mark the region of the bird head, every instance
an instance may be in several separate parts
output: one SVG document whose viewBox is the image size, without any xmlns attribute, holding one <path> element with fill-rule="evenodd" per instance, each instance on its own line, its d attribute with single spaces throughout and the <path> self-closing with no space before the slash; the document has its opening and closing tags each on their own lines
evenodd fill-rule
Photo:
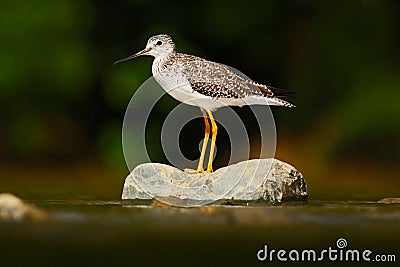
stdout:
<svg viewBox="0 0 400 267">
<path fill-rule="evenodd" d="M 175 53 L 175 45 L 171 37 L 165 34 L 161 34 L 150 37 L 148 40 L 146 47 L 142 50 L 128 57 L 122 59 L 115 62 L 114 65 L 119 63 L 122 62 L 130 60 L 140 56 L 148 55 L 152 56 L 156 58 L 165 57 L 171 54 L 171 53 Z"/>
</svg>

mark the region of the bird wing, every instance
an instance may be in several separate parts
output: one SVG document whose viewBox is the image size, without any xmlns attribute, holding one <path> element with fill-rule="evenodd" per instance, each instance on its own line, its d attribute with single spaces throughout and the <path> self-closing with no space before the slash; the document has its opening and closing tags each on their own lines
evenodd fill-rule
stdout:
<svg viewBox="0 0 400 267">
<path fill-rule="evenodd" d="M 183 73 L 191 85 L 192 89 L 204 95 L 217 98 L 243 98 L 247 96 L 261 96 L 269 98 L 274 98 L 287 97 L 296 95 L 295 92 L 274 87 L 261 84 L 254 81 L 238 70 L 227 65 L 206 60 L 195 56 L 179 53 L 177 56 L 179 57 L 178 64 L 183 71 Z"/>
<path fill-rule="evenodd" d="M 179 62 L 180 67 L 183 71 L 183 73 L 191 85 L 192 89 L 204 95 L 211 96 L 209 97 L 241 98 L 252 95 L 258 95 L 262 96 L 273 97 L 273 93 L 265 86 L 258 84 L 253 81 L 243 73 L 229 66 L 222 64 L 205 60 L 201 58 L 189 55 L 181 54 L 179 55 L 184 58 Z"/>
<path fill-rule="evenodd" d="M 243 73 L 236 69 L 227 65 L 226 65 L 219 63 L 219 64 L 224 66 L 228 69 L 236 74 L 245 80 L 252 92 L 256 94 L 261 92 L 263 96 L 272 97 L 292 97 L 296 96 L 297 93 L 293 91 L 279 88 L 267 85 L 260 84 L 255 82 Z"/>
</svg>

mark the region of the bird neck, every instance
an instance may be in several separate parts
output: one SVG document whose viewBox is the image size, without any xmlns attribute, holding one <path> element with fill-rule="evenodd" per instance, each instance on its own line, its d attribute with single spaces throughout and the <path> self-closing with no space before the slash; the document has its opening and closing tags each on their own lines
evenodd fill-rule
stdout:
<svg viewBox="0 0 400 267">
<path fill-rule="evenodd" d="M 173 62 L 173 60 L 176 56 L 177 54 L 176 52 L 172 52 L 165 55 L 161 56 L 159 56 L 155 57 L 155 60 L 153 62 L 153 66 L 154 64 L 157 65 L 159 69 L 160 68 L 163 66 L 167 66 L 169 62 Z"/>
<path fill-rule="evenodd" d="M 175 51 L 171 51 L 171 52 L 161 55 L 156 56 L 155 59 L 158 60 L 165 61 L 163 60 L 168 60 L 172 58 L 176 55 L 176 52 Z"/>
<path fill-rule="evenodd" d="M 175 55 L 175 53 L 170 53 L 165 56 L 159 56 L 155 57 L 155 58 L 152 65 L 152 71 L 153 75 L 161 74 L 170 64 L 168 63 L 172 62 Z"/>
</svg>

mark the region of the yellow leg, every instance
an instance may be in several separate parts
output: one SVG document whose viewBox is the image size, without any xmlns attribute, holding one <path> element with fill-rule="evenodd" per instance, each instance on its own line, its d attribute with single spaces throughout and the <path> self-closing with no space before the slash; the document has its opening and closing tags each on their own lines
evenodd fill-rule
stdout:
<svg viewBox="0 0 400 267">
<path fill-rule="evenodd" d="M 206 172 L 213 172 L 212 164 L 213 160 L 215 145 L 217 133 L 218 128 L 216 124 L 212 114 L 211 111 L 207 111 L 208 114 L 211 122 L 212 130 L 211 128 L 212 134 L 212 139 L 210 151 L 209 156 L 208 164 Z"/>
<path fill-rule="evenodd" d="M 202 146 L 202 148 L 199 163 L 198 162 L 197 172 L 204 172 L 203 166 L 204 164 L 204 159 L 207 146 L 209 138 L 210 132 L 210 126 L 208 121 L 207 114 L 205 110 L 201 109 L 201 112 L 202 110 L 205 126 L 205 134 Z"/>
</svg>

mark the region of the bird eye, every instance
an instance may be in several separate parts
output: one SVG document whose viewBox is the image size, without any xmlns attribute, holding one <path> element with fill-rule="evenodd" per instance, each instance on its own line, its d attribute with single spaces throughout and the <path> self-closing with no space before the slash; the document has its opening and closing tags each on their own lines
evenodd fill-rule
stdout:
<svg viewBox="0 0 400 267">
<path fill-rule="evenodd" d="M 161 42 L 160 40 L 156 42 L 156 46 L 158 46 L 162 45 L 162 40 Z"/>
</svg>

